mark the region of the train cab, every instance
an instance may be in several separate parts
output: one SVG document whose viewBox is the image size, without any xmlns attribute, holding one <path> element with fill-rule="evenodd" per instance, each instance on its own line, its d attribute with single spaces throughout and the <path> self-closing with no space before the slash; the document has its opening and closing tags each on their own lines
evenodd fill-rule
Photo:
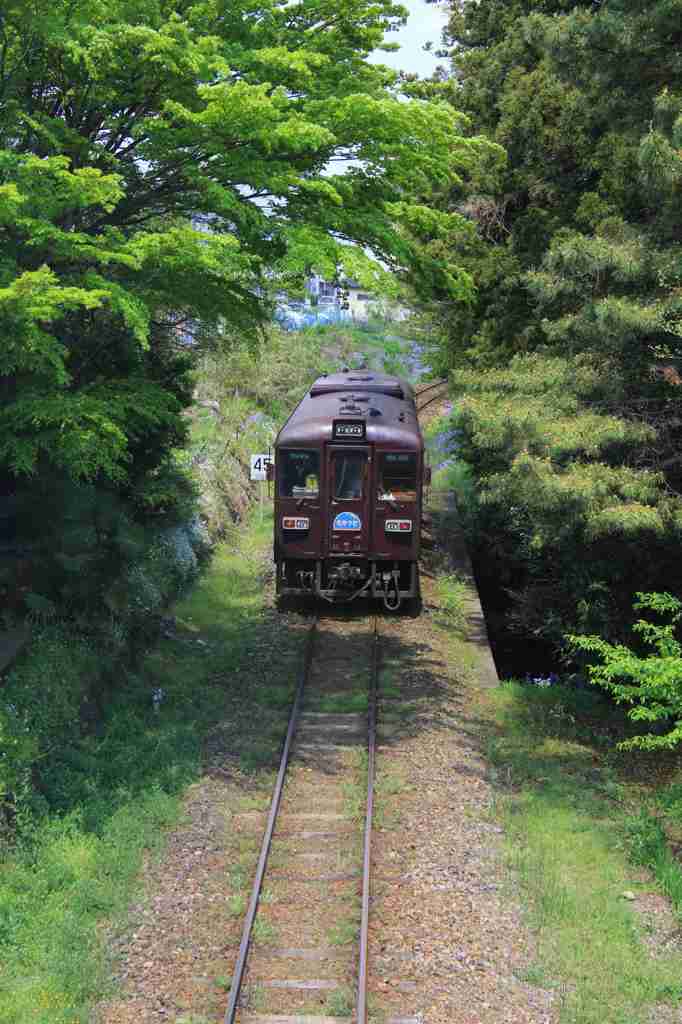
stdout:
<svg viewBox="0 0 682 1024">
<path fill-rule="evenodd" d="M 425 475 L 424 447 L 411 386 L 400 378 L 364 371 L 347 371 L 317 379 L 278 434 L 275 447 L 275 527 L 274 552 L 278 595 L 313 595 L 331 602 L 347 602 L 363 596 L 380 599 L 391 611 L 418 597 L 421 510 Z"/>
</svg>

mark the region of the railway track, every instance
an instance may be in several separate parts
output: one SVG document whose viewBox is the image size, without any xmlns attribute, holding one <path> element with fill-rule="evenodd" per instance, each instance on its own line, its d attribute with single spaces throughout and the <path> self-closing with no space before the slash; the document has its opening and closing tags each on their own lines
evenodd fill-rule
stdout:
<svg viewBox="0 0 682 1024">
<path fill-rule="evenodd" d="M 448 383 L 448 379 L 442 379 L 438 381 L 418 387 L 415 394 L 417 405 L 417 413 L 421 412 L 435 401 L 442 399 L 447 392 Z"/>
<path fill-rule="evenodd" d="M 313 621 L 274 789 L 224 1019 L 225 1024 L 345 1024 L 351 1016 L 359 1024 L 368 1021 L 368 943 L 371 894 L 371 853 L 376 743 L 379 628 L 377 616 L 354 618 L 331 617 Z M 415 1017 L 392 1018 L 394 1024 L 418 1024 Z M 367 697 L 367 711 L 349 710 L 362 703 L 362 689 Z"/>
<path fill-rule="evenodd" d="M 232 1024 L 342 1024 L 351 1017 L 359 1024 L 368 1023 L 369 935 L 372 830 L 376 741 L 379 620 L 376 615 L 360 618 L 330 613 L 326 618 L 313 620 L 263 836 L 224 1022 Z M 418 412 L 442 398 L 449 382 L 440 379 L 417 389 Z M 358 813 L 358 774 L 366 763 L 366 786 L 363 814 Z M 417 1024 L 416 1016 L 389 1017 L 385 1024 Z M 354 710 L 364 698 L 358 687 L 360 674 L 368 712 Z M 354 811 L 349 814 L 348 793 L 353 793 Z"/>
</svg>

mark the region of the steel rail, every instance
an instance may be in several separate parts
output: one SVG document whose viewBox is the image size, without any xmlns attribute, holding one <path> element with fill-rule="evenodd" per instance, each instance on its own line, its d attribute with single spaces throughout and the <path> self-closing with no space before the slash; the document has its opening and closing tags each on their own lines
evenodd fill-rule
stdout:
<svg viewBox="0 0 682 1024">
<path fill-rule="evenodd" d="M 421 413 L 434 402 L 441 400 L 447 396 L 447 392 L 443 394 L 438 394 L 430 398 L 422 404 L 417 407 L 417 413 Z"/>
<path fill-rule="evenodd" d="M 418 397 L 425 392 L 449 382 L 446 377 L 433 382 L 427 382 L 422 385 L 418 385 L 415 389 L 415 396 Z"/>
<path fill-rule="evenodd" d="M 357 1024 L 366 1024 L 367 1018 L 368 946 L 370 895 L 371 842 L 374 798 L 374 787 L 376 744 L 377 693 L 378 671 L 378 618 L 375 614 L 373 618 L 373 632 L 371 666 L 368 712 L 368 753 L 367 798 L 363 856 L 361 925 L 357 1009 Z"/>
<path fill-rule="evenodd" d="M 428 397 L 423 403 L 419 404 L 419 398 L 428 391 L 434 390 L 437 387 L 447 387 L 448 383 L 448 380 L 442 380 L 428 389 L 425 389 L 421 392 L 417 393 L 416 397 L 417 401 L 417 413 L 421 412 L 432 403 L 439 400 L 445 396 L 440 394 L 436 394 Z"/>
<path fill-rule="evenodd" d="M 311 663 L 318 618 L 315 617 L 308 635 L 303 665 L 299 679 L 295 698 L 290 717 L 271 804 L 245 921 L 238 955 L 233 974 L 228 1005 L 224 1019 L 224 1024 L 234 1024 L 250 945 L 252 931 L 257 911 L 263 879 L 265 872 L 281 798 L 292 745 Z"/>
</svg>

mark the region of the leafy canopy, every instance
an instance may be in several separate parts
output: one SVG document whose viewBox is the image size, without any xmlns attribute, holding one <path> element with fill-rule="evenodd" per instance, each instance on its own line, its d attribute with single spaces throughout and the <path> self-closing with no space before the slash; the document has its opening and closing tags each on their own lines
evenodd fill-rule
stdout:
<svg viewBox="0 0 682 1024">
<path fill-rule="evenodd" d="M 0 358 L 0 464 L 19 476 L 33 473 L 42 462 L 74 476 L 124 481 L 142 464 L 147 470 L 184 436 L 180 415 L 190 396 L 187 353 L 196 351 L 202 329 L 252 331 L 267 314 L 267 297 L 273 284 L 294 282 L 313 268 L 332 277 L 342 267 L 376 281 L 388 267 L 463 300 L 472 293 L 468 274 L 422 250 L 418 239 L 466 230 L 460 217 L 431 212 L 430 198 L 467 175 L 490 144 L 463 134 L 463 120 L 448 104 L 398 99 L 395 74 L 365 58 L 406 15 L 402 6 L 384 0 L 8 0 L 0 14 L 0 324 L 4 341 Z"/>
</svg>

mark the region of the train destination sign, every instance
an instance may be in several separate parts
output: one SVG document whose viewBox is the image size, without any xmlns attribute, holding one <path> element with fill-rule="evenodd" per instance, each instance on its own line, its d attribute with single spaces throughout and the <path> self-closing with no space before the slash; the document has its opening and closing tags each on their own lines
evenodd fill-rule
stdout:
<svg viewBox="0 0 682 1024">
<path fill-rule="evenodd" d="M 335 420 L 333 424 L 333 435 L 334 439 L 357 440 L 364 440 L 366 435 L 366 426 L 363 420 L 358 421 L 342 420 L 344 421 Z"/>
<path fill-rule="evenodd" d="M 334 519 L 332 527 L 334 531 L 359 531 L 362 527 L 362 523 L 359 517 L 354 513 L 346 511 L 337 515 Z"/>
</svg>

